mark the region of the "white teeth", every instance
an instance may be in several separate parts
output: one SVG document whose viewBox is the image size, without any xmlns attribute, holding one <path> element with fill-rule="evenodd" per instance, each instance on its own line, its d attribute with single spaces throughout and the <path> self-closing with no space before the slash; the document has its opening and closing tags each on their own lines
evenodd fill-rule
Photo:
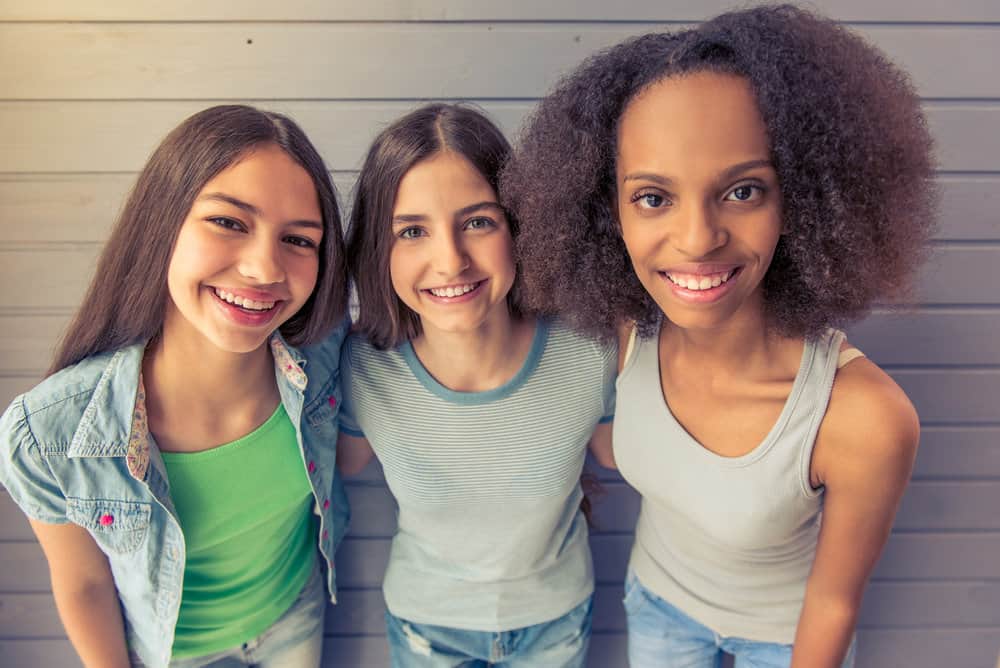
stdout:
<svg viewBox="0 0 1000 668">
<path fill-rule="evenodd" d="M 248 310 L 259 310 L 257 311 L 269 310 L 275 306 L 276 302 L 265 302 L 248 299 L 220 289 L 216 288 L 215 293 L 221 299 L 227 302 L 241 307 Z"/>
<path fill-rule="evenodd" d="M 717 287 L 731 278 L 735 270 L 729 272 L 721 273 L 698 277 L 692 276 L 675 276 L 669 273 L 666 273 L 667 278 L 676 285 L 683 288 L 694 291 L 701 291 Z"/>
<path fill-rule="evenodd" d="M 463 295 L 475 289 L 477 285 L 476 283 L 457 286 L 450 286 L 443 288 L 434 288 L 428 289 L 432 294 L 439 297 L 454 297 Z"/>
</svg>

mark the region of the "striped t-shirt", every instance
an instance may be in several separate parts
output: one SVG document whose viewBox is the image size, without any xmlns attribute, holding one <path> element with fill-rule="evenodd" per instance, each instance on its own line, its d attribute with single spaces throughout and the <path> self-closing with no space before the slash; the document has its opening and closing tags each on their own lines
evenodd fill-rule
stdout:
<svg viewBox="0 0 1000 668">
<path fill-rule="evenodd" d="M 483 631 L 504 631 L 557 619 L 582 602 L 593 592 L 593 574 L 585 521 L 578 508 L 582 497 L 579 482 L 587 444 L 596 424 L 613 420 L 617 351 L 580 336 L 558 323 L 539 320 L 530 351 L 520 371 L 505 385 L 485 392 L 455 392 L 441 385 L 424 368 L 408 342 L 390 351 L 380 351 L 356 334 L 344 344 L 341 365 L 344 400 L 340 413 L 341 427 L 347 434 L 366 437 L 380 460 L 388 485 L 399 505 L 398 526 L 382 588 L 391 613 L 412 622 Z"/>
</svg>

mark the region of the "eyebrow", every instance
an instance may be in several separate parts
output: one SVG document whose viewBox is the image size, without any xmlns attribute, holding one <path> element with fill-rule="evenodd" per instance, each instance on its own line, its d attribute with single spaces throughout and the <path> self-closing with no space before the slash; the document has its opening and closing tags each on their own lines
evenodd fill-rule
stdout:
<svg viewBox="0 0 1000 668">
<path fill-rule="evenodd" d="M 198 197 L 198 201 L 218 201 L 232 205 L 246 212 L 251 215 L 258 217 L 262 215 L 261 210 L 254 205 L 221 192 L 211 192 Z M 323 225 L 319 221 L 304 219 L 290 221 L 291 226 L 292 225 L 323 230 Z"/>
<path fill-rule="evenodd" d="M 736 164 L 725 169 L 720 175 L 720 180 L 728 180 L 743 172 L 760 167 L 774 167 L 769 159 L 756 159 Z M 674 183 L 671 179 L 655 173 L 647 172 L 637 172 L 624 176 L 623 182 L 634 180 L 643 180 L 650 181 L 665 186 L 669 186 Z"/>
<path fill-rule="evenodd" d="M 463 207 L 455 212 L 454 217 L 461 217 L 482 209 L 494 209 L 504 214 L 505 210 L 497 202 L 487 200 Z M 394 225 L 425 221 L 429 217 L 423 214 L 403 214 L 393 216 L 392 223 Z"/>
</svg>

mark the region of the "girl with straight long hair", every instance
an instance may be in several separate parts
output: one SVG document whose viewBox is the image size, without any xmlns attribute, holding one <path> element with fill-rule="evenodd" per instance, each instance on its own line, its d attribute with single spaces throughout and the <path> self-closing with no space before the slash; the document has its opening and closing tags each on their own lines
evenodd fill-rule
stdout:
<svg viewBox="0 0 1000 668">
<path fill-rule="evenodd" d="M 192 115 L 166 137 L 143 168 L 103 252 L 90 287 L 44 382 L 14 400 L 0 420 L 0 480 L 27 516 L 48 560 L 54 598 L 69 638 L 86 667 L 116 668 L 130 665 L 192 667 L 222 661 L 261 666 L 319 666 L 326 595 L 335 596 L 334 554 L 350 514 L 335 463 L 338 349 L 345 333 L 346 267 L 337 203 L 324 162 L 298 126 L 287 117 L 244 106 L 217 106 Z"/>
</svg>

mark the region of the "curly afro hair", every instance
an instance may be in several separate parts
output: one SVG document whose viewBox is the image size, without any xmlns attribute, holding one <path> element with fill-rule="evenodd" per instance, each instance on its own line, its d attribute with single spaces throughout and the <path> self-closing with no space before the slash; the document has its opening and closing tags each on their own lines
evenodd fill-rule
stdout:
<svg viewBox="0 0 1000 668">
<path fill-rule="evenodd" d="M 599 337 L 610 338 L 623 322 L 635 322 L 643 333 L 654 331 L 662 313 L 635 276 L 617 224 L 615 177 L 617 124 L 629 101 L 648 86 L 667 77 L 703 71 L 734 74 L 748 79 L 764 119 L 781 190 L 784 230 L 763 283 L 767 324 L 786 336 L 807 337 L 863 316 L 875 300 L 902 297 L 925 254 L 925 242 L 934 228 L 937 192 L 932 182 L 932 141 L 910 78 L 865 40 L 827 19 L 786 4 L 726 13 L 688 31 L 642 35 L 594 55 L 561 81 L 527 119 L 513 157 L 501 178 L 501 197 L 522 223 L 518 246 L 524 300 L 533 311 L 564 316 L 575 326 Z"/>
</svg>

